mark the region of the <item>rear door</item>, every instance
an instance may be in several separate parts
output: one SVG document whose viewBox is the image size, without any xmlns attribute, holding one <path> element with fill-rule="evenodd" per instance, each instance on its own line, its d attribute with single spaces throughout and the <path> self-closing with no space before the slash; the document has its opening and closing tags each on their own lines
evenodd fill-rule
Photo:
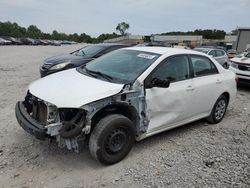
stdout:
<svg viewBox="0 0 250 188">
<path fill-rule="evenodd" d="M 203 56 L 195 55 L 190 55 L 190 58 L 193 69 L 194 77 L 193 82 L 193 86 L 195 89 L 193 93 L 193 99 L 194 97 L 192 108 L 196 109 L 196 114 L 193 116 L 201 117 L 210 113 L 214 104 L 219 96 L 220 96 L 222 88 L 222 78 L 213 62 L 207 57 Z"/>
<path fill-rule="evenodd" d="M 174 56 L 165 60 L 157 66 L 155 70 L 146 78 L 145 83 L 146 101 L 147 109 L 146 107 L 147 116 L 150 120 L 147 133 L 148 133 L 163 129 L 170 127 L 175 124 L 189 118 L 194 112 L 193 111 L 192 104 L 194 99 L 193 96 L 193 83 L 191 77 L 189 60 L 187 55 L 177 55 L 179 56 Z M 170 86 L 168 88 L 152 87 L 154 88 L 147 87 L 151 82 L 154 78 L 163 79 L 167 79 L 171 80 Z"/>
</svg>

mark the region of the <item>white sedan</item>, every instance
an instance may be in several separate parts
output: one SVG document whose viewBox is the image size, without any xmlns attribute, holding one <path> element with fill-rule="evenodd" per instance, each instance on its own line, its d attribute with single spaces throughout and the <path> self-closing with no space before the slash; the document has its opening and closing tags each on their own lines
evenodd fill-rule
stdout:
<svg viewBox="0 0 250 188">
<path fill-rule="evenodd" d="M 103 164 L 113 164 L 123 159 L 130 152 L 135 140 L 139 141 L 155 134 L 204 118 L 211 123 L 218 123 L 223 119 L 228 105 L 234 101 L 236 93 L 236 85 L 235 74 L 219 65 L 217 61 L 202 53 L 189 50 L 158 47 L 132 47 L 115 51 L 96 59 L 85 66 L 60 72 L 46 77 L 34 82 L 30 86 L 24 101 L 16 102 L 16 117 L 22 128 L 39 139 L 55 138 L 59 145 L 78 151 L 85 141 L 89 144 L 89 149 L 92 156 Z"/>
</svg>

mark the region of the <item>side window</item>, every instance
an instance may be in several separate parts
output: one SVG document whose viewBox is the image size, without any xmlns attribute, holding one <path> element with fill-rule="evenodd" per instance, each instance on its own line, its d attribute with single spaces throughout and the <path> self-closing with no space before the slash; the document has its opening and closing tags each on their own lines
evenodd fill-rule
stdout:
<svg viewBox="0 0 250 188">
<path fill-rule="evenodd" d="M 178 56 L 168 59 L 161 63 L 153 73 L 151 76 L 151 79 L 157 78 L 162 79 L 169 79 L 171 83 L 172 82 L 175 82 L 183 80 L 190 78 L 189 64 L 188 57 L 183 55 L 184 56 Z"/>
<path fill-rule="evenodd" d="M 216 57 L 217 56 L 215 50 L 211 50 L 208 54 L 209 55 L 213 56 L 211 57 Z"/>
<path fill-rule="evenodd" d="M 198 56 L 191 56 L 191 60 L 194 72 L 194 76 L 197 77 L 209 75 L 218 73 L 218 71 L 214 64 L 206 57 Z"/>
<path fill-rule="evenodd" d="M 225 53 L 224 52 L 220 50 L 216 50 L 217 56 L 223 56 Z"/>
</svg>

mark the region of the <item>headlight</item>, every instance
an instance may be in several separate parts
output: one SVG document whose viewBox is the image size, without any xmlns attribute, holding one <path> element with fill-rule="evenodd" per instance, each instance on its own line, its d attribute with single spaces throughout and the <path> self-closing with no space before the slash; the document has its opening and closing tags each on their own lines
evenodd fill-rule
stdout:
<svg viewBox="0 0 250 188">
<path fill-rule="evenodd" d="M 66 62 L 55 65 L 48 69 L 51 70 L 55 70 L 64 68 L 65 66 L 71 63 L 70 61 L 66 61 Z"/>
</svg>

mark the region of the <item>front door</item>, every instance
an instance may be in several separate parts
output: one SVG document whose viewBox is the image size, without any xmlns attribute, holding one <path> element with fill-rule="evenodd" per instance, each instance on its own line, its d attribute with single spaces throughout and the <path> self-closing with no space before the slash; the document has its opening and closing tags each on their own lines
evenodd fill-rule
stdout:
<svg viewBox="0 0 250 188">
<path fill-rule="evenodd" d="M 193 85 L 193 81 L 191 78 L 190 70 L 190 66 L 188 56 L 184 55 L 179 55 L 168 58 L 158 65 L 146 79 L 145 81 L 146 101 L 147 116 L 149 120 L 149 124 L 147 133 L 153 132 L 170 127 L 182 121 L 191 117 L 195 109 L 192 108 L 192 103 L 193 99 L 192 95 L 194 91 Z M 166 79 L 170 81 L 170 84 L 168 88 L 156 87 L 148 87 L 155 78 L 163 80 Z"/>
</svg>

